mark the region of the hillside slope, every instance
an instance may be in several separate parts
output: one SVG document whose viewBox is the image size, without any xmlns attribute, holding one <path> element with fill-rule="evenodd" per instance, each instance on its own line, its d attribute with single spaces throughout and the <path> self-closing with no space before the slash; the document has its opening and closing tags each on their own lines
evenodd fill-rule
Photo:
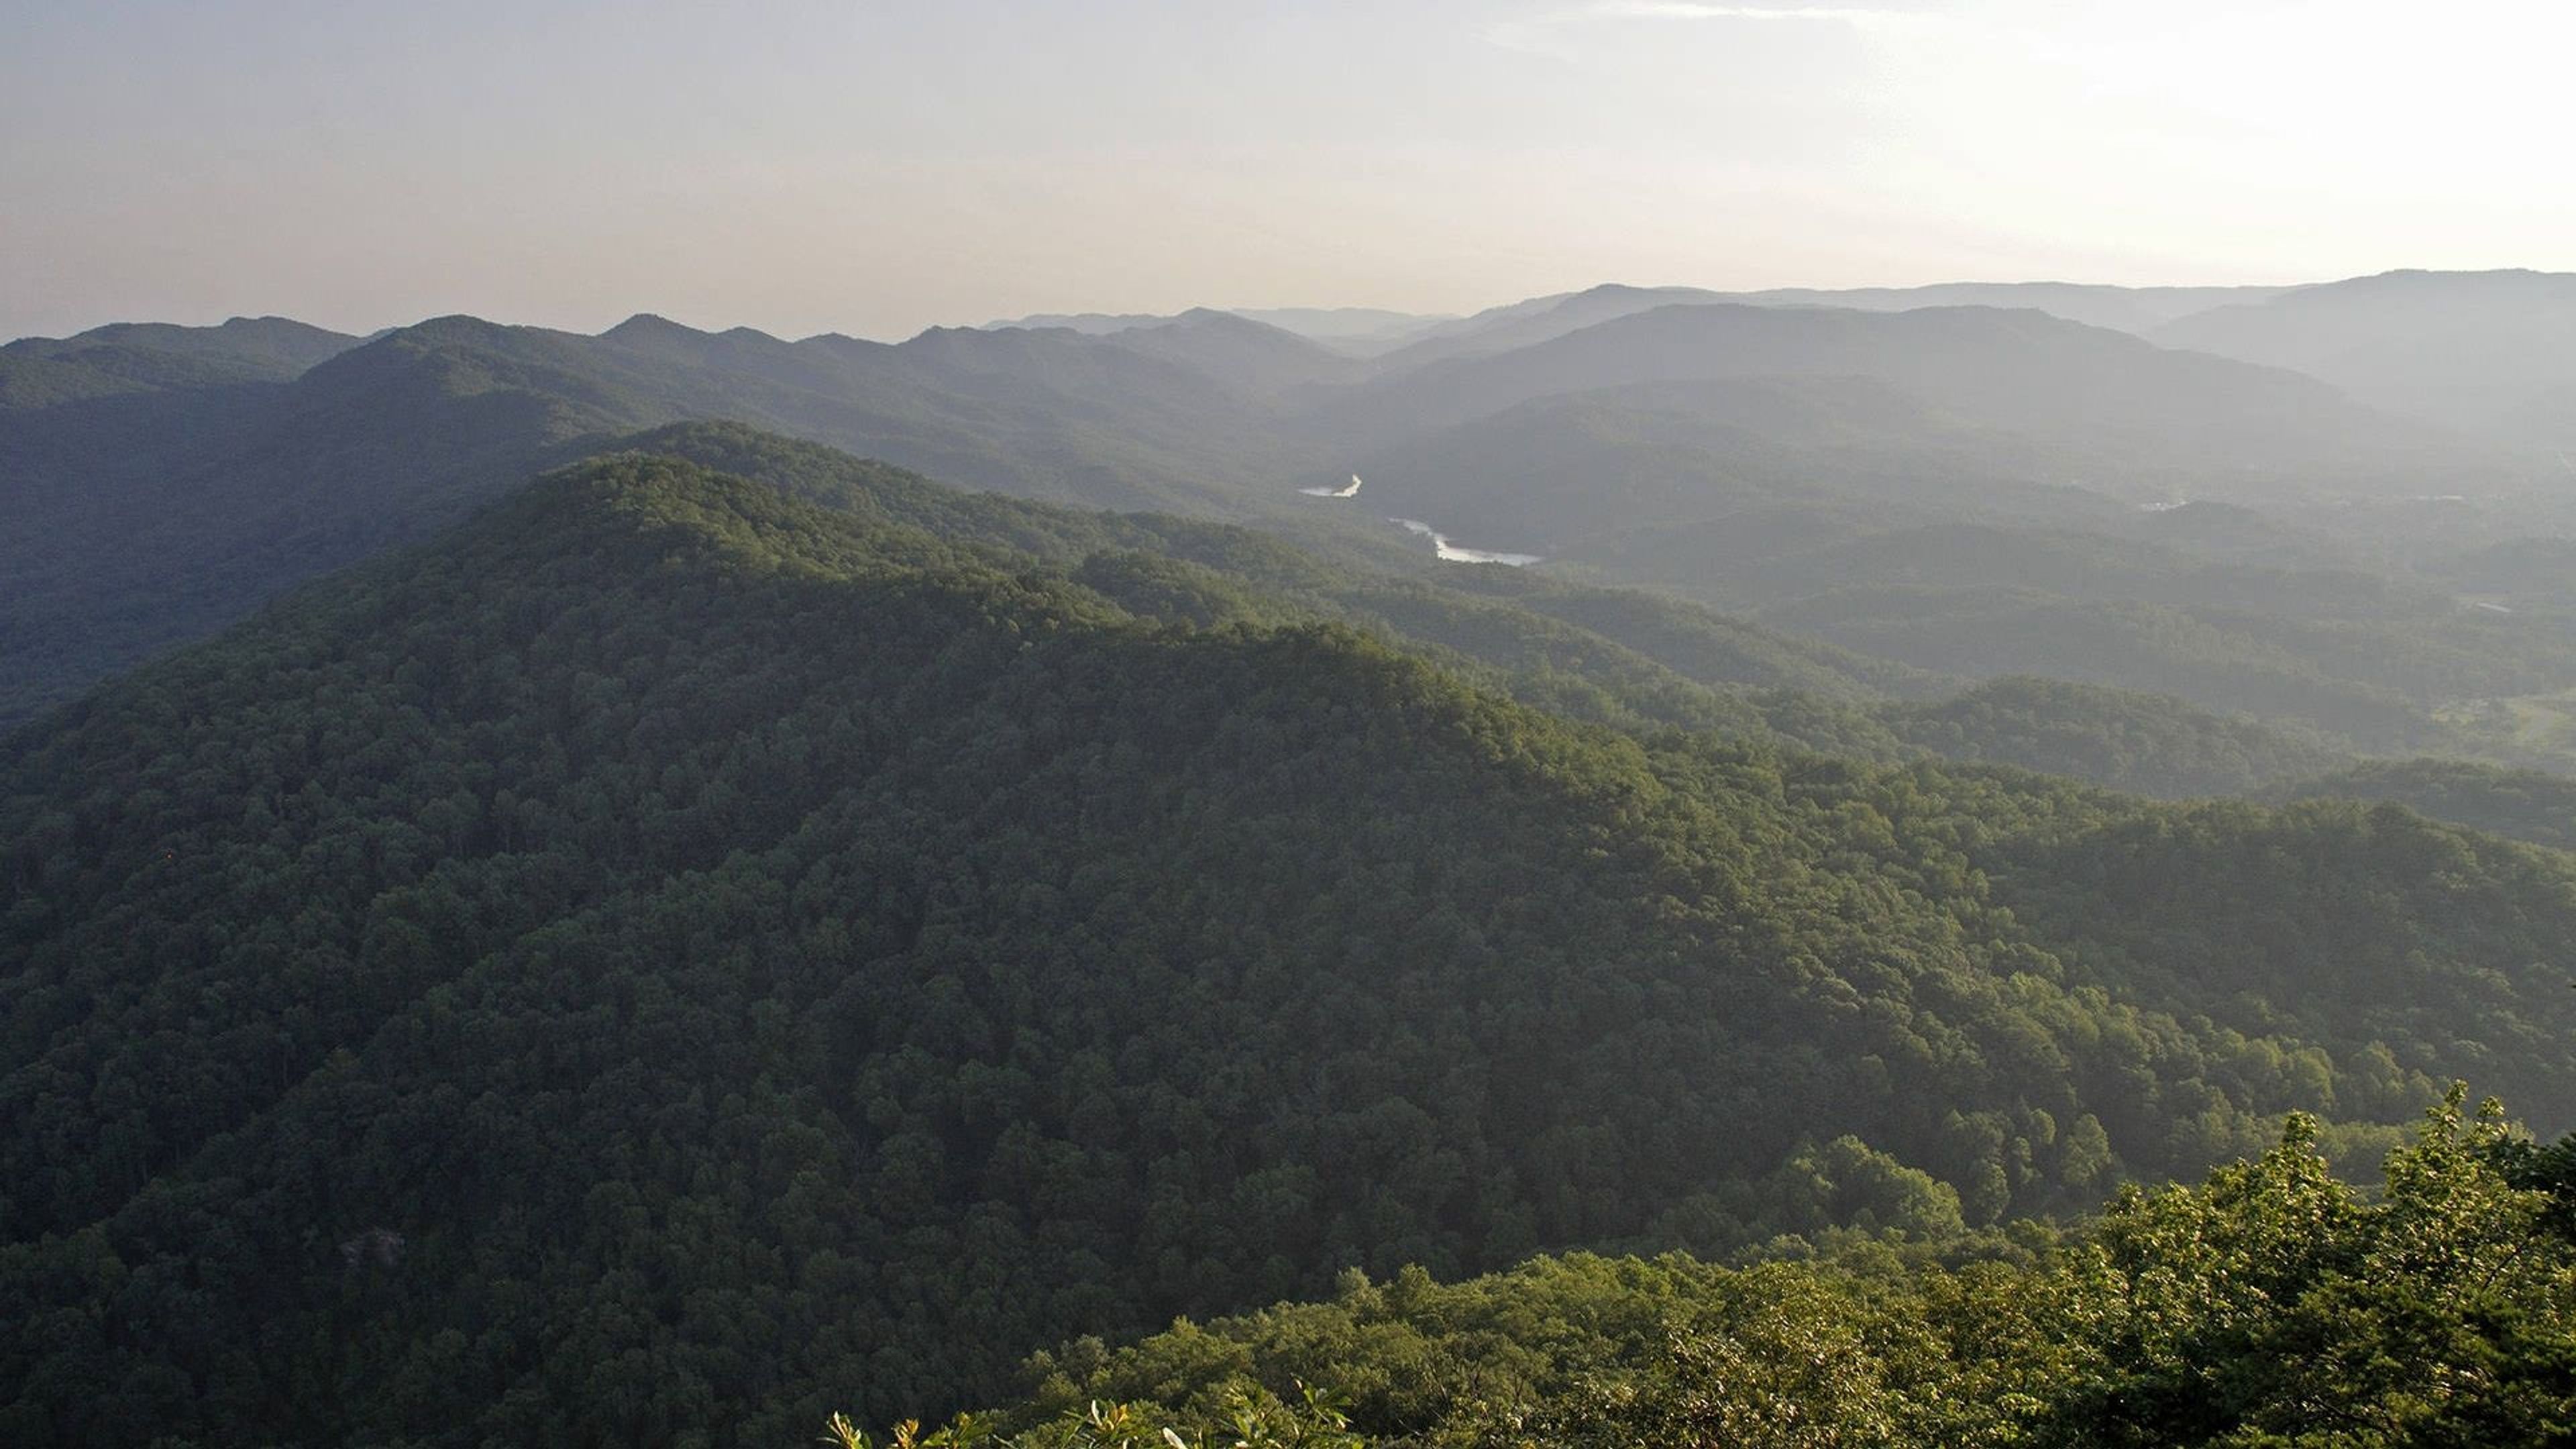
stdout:
<svg viewBox="0 0 2576 1449">
<path fill-rule="evenodd" d="M 2120 1173 L 2184 1173 L 2260 1142 L 2285 1110 L 2389 1121 L 2459 1070 L 2513 1091 L 2541 1121 L 2576 1118 L 2576 1018 L 2557 956 L 2576 934 L 2576 875 L 2563 860 L 2358 806 L 2158 808 L 2014 777 L 1866 767 L 1676 735 L 1649 742 L 1551 721 L 1340 629 L 1144 621 L 1062 567 L 807 503 L 677 461 L 626 455 L 553 476 L 440 543 L 307 590 L 224 638 L 135 673 L 0 746 L 0 1183 L 0 1390 L 27 1442 L 608 1441 L 683 1431 L 720 1444 L 807 1435 L 826 1406 L 930 1408 L 994 1394 L 1018 1355 L 1046 1342 L 1315 1291 L 1343 1266 L 1474 1271 L 1561 1244 L 1732 1246 L 1841 1212 L 1793 1161 L 1807 1139 L 1855 1139 L 1849 1171 L 1891 1187 L 1887 1220 L 1927 1231 L 2093 1199 Z"/>
<path fill-rule="evenodd" d="M 2380 407 L 2486 435 L 2529 450 L 2576 449 L 2576 427 L 2563 408 L 2576 383 L 2576 274 L 2516 270 L 2484 272 L 2400 271 L 2303 288 L 2258 302 L 2219 307 L 2169 322 L 2151 334 L 2160 343 L 2299 370 L 2328 381 Z"/>
</svg>

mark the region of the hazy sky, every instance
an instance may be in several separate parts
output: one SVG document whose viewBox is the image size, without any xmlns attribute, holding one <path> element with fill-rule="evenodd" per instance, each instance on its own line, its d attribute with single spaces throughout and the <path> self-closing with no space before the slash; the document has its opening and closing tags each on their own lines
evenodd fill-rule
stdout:
<svg viewBox="0 0 2576 1449">
<path fill-rule="evenodd" d="M 1169 310 L 1188 305 L 1355 304 L 1452 311 L 1605 280 L 1740 287 L 2046 278 L 2127 282 L 2299 281 L 2407 266 L 2576 268 L 2576 7 L 2565 0 L 2285 3 L 2274 0 L 1857 0 L 1280 3 L 930 0 L 149 2 L 0 0 L 0 336 L 61 332 L 121 318 L 196 321 L 275 311 L 357 331 L 452 311 L 594 330 L 641 309 L 702 325 L 886 335 L 1037 310 Z"/>
</svg>

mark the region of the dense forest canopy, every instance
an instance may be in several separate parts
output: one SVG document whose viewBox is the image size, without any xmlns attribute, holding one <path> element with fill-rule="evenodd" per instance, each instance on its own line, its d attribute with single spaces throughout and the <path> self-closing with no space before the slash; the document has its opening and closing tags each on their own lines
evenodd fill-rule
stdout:
<svg viewBox="0 0 2576 1449">
<path fill-rule="evenodd" d="M 2294 1118 L 2278 1147 L 2193 1186 L 2128 1192 L 2100 1217 L 2058 1237 L 2037 1229 L 1934 1244 L 1849 1235 L 1823 1244 L 1777 1243 L 1757 1265 L 1728 1270 L 1687 1258 L 1542 1257 L 1505 1274 L 1444 1285 L 1415 1269 L 1384 1281 L 1348 1274 L 1334 1297 L 1170 1330 L 1113 1352 L 1091 1339 L 1031 1361 L 1032 1396 L 1007 1408 L 878 1441 L 842 1418 L 831 1423 L 839 1442 L 1026 1449 L 1165 1444 L 1240 1449 L 1657 1445 L 1693 1449 L 1861 1444 L 2065 1446 L 2547 1444 L 2576 1431 L 2576 1196 L 2568 1144 L 2544 1150 L 2507 1132 L 2492 1107 L 2471 1120 L 2455 1094 L 2386 1166 L 2384 1192 L 2357 1190 L 2313 1153 L 2313 1124 Z"/>
<path fill-rule="evenodd" d="M 18 1441 L 782 1442 L 843 1408 L 872 1421 L 1000 1399 L 1030 1348 L 1329 1290 L 1341 1271 L 1486 1273 L 1552 1249 L 1738 1251 L 1853 1224 L 1938 1241 L 2257 1152 L 2298 1112 L 2363 1162 L 2455 1074 L 2507 1092 L 2544 1131 L 2576 1122 L 2576 863 L 2380 805 L 2157 805 L 2023 773 L 1814 752 L 1785 732 L 1569 721 L 1508 697 L 1514 672 L 1467 654 L 1464 678 L 1390 632 L 1318 615 L 1345 576 L 1239 530 L 1039 511 L 718 429 L 664 441 L 809 470 L 783 486 L 630 452 L 550 475 L 443 540 L 301 591 L 230 634 L 142 669 L 17 733 L 0 753 L 0 943 L 0 1368 Z M 1604 623 L 1579 589 L 1546 607 Z"/>
</svg>

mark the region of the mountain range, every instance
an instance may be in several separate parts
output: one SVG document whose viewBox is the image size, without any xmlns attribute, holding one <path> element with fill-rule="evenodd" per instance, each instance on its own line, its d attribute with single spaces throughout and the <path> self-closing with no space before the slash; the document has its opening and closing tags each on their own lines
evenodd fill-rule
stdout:
<svg viewBox="0 0 2576 1449">
<path fill-rule="evenodd" d="M 2443 1091 L 2468 1078 L 2549 1135 L 2575 1127 L 2576 508 L 2548 443 L 2560 277 L 2405 274 L 2293 289 L 1946 288 L 1846 295 L 1601 287 L 1458 318 L 1289 310 L 936 329 L 896 344 L 629 320 L 595 336 L 452 316 L 359 338 L 269 317 L 198 329 L 138 323 L 1 349 L 0 852 L 0 1441 L 31 1444 L 787 1442 L 847 1411 L 876 1422 L 1002 1403 L 1018 1449 L 1184 1430 L 1252 1443 L 1765 1442 L 1779 1404 L 1853 1442 L 2203 1443 L 2356 1394 L 2503 1443 L 2551 1414 L 2576 1169 Z M 2413 1364 L 2433 1337 L 2507 1389 L 2434 1401 L 2378 1369 L 2300 1380 L 2307 1361 Z"/>
<path fill-rule="evenodd" d="M 1252 523 L 1373 568 L 1411 541 L 1383 519 L 1411 517 L 1467 545 L 1542 555 L 1541 572 L 1594 586 L 1649 585 L 1877 656 L 1880 668 L 1980 677 L 2041 673 L 2172 694 L 2383 752 L 2427 749 L 2544 765 L 2562 748 L 2531 713 L 2573 683 L 2546 576 L 2475 561 L 2576 536 L 2555 471 L 2511 425 L 2466 430 L 2439 408 L 2381 406 L 2305 373 L 2175 349 L 2034 310 L 1950 305 L 1966 297 L 2119 308 L 2160 337 L 2244 317 L 2298 318 L 2343 296 L 2412 295 L 2462 337 L 2512 321 L 2491 299 L 2555 287 L 2544 274 L 2392 277 L 2251 295 L 2033 287 L 1773 299 L 1774 306 L 1676 289 L 1599 288 L 1439 324 L 1438 349 L 1354 358 L 1270 322 L 1207 310 L 1087 332 L 1055 327 L 935 330 L 900 344 L 697 331 L 641 316 L 595 337 L 448 317 L 361 340 L 270 318 L 203 330 L 132 325 L 0 348 L 0 500 L 22 524 L 0 546 L 14 588 L 0 610 L 0 721 L 18 719 L 158 650 L 221 626 L 302 579 L 429 535 L 537 472 L 669 421 L 729 418 L 1015 496 Z M 1356 499 L 1298 496 L 1355 471 L 1368 481 Z M 2498 390 L 2493 413 L 2509 419 L 2538 404 Z"/>
</svg>

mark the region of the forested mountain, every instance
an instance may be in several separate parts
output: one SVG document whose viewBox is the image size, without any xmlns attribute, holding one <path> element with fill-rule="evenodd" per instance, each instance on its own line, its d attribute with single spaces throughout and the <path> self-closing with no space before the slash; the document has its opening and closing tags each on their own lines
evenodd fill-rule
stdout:
<svg viewBox="0 0 2576 1449">
<path fill-rule="evenodd" d="M 62 339 L 26 338 L 0 346 L 0 412 L 162 389 L 289 379 L 361 340 L 283 318 L 236 318 L 217 326 L 192 328 L 165 324 L 110 324 Z"/>
<path fill-rule="evenodd" d="M 2548 7 L 2107 6 L 1952 0 L 1494 0 L 1426 5 L 57 4 L 0 10 L 0 1449 L 2576 1449 L 2576 271 L 2403 272 L 2298 282 L 2319 255 L 2576 262 L 2551 169 Z"/>
<path fill-rule="evenodd" d="M 1008 492 L 1128 506 L 1173 505 L 1243 517 L 1288 494 L 1297 448 L 1270 435 L 1244 390 L 1281 384 L 1277 369 L 1330 359 L 1300 339 L 1238 319 L 1191 319 L 1120 342 L 1061 333 L 932 333 L 897 347 L 826 336 L 792 344 L 743 329 L 709 335 L 646 316 L 595 338 L 449 317 L 387 334 L 292 376 L 193 346 L 171 351 L 114 343 L 126 378 L 151 373 L 152 386 L 106 386 L 97 346 L 54 343 L 28 350 L 26 367 L 49 370 L 26 390 L 0 382 L 0 503 L 19 525 L 0 537 L 0 568 L 15 584 L 0 605 L 0 725 L 173 641 L 203 634 L 303 578 L 436 531 L 530 475 L 631 429 L 693 416 L 749 420 Z"/>
<path fill-rule="evenodd" d="M 1765 631 L 1684 602 L 1556 582 L 1504 570 L 1437 570 L 1394 548 L 1317 553 L 1245 527 L 1153 514 L 1111 514 L 949 489 L 906 471 L 732 425 L 680 424 L 618 440 L 616 447 L 675 457 L 767 484 L 863 519 L 926 529 L 956 543 L 993 546 L 1059 565 L 1085 586 L 1136 612 L 1198 625 L 1332 623 L 1362 628 L 1489 686 L 1569 717 L 1634 727 L 1681 726 L 1893 760 L 1907 748 L 1869 715 L 1868 705 L 1886 692 L 1929 694 L 1936 681 L 1871 659 Z"/>
<path fill-rule="evenodd" d="M 2552 1127 L 2576 1118 L 2576 1002 L 2565 989 L 2576 864 L 2380 806 L 2155 806 L 2020 775 L 1862 762 L 1714 735 L 1570 725 L 1264 597 L 1253 563 L 1048 538 L 1052 518 L 722 429 L 672 443 L 805 460 L 804 499 L 680 460 L 624 453 L 545 478 L 440 542 L 311 586 L 225 636 L 141 669 L 0 743 L 0 1237 L 0 1391 L 13 1441 L 780 1442 L 843 1406 L 874 1417 L 995 1398 L 1027 1349 L 1325 1289 L 1339 1270 L 1478 1272 L 1561 1246 L 1735 1249 L 1855 1217 L 1928 1235 L 2096 1201 L 2122 1175 L 2188 1174 L 2263 1144 L 2290 1110 L 2325 1113 L 2362 1144 L 2464 1073 Z M 1570 618 L 1618 601 L 1540 591 Z"/>
<path fill-rule="evenodd" d="M 13 535 L 17 590 L 7 609 L 12 714 L 21 716 L 96 673 L 223 622 L 298 578 L 425 534 L 546 463 L 615 445 L 625 427 L 678 411 L 768 409 L 815 431 L 832 427 L 813 355 L 907 353 L 997 395 L 1047 376 L 1061 409 L 1092 393 L 1115 394 L 1166 359 L 1186 359 L 1203 374 L 1233 371 L 1243 390 L 1282 385 L 1316 356 L 1305 344 L 1238 319 L 1203 316 L 1137 332 L 1106 375 L 1064 339 L 1030 336 L 983 341 L 937 333 L 901 350 L 831 342 L 801 348 L 749 333 L 707 334 L 640 317 L 595 340 L 452 319 L 390 334 L 293 381 L 180 389 L 116 400 L 108 417 L 77 408 L 32 408 L 6 425 L 24 467 L 12 476 L 28 528 Z M 1701 638 L 1672 654 L 1669 616 L 1659 627 L 1666 642 L 1631 658 L 1632 642 L 1581 628 L 1541 629 L 1530 597 L 1516 616 L 1427 587 L 1304 579 L 1302 602 L 1520 672 L 1522 695 L 1585 714 L 1761 730 L 1756 710 L 1710 704 L 1689 685 L 1789 688 L 1854 699 L 1908 683 L 1903 669 L 1703 618 L 1687 626 Z M 1893 742 L 1855 718 L 1806 727 L 1802 738 L 1885 755 Z M 1345 543 L 1338 554 L 1384 569 L 1394 551 Z M 969 409 L 941 436 L 964 439 L 991 420 Z M 1015 481 L 1043 492 L 1033 471 Z M 881 413 L 890 392 L 868 391 Z"/>
<path fill-rule="evenodd" d="M 291 377 L 365 340 L 278 316 L 257 317 L 234 317 L 218 325 L 195 327 L 158 323 L 116 323 L 95 328 L 64 339 L 23 339 L 0 351 L 57 358 L 77 357 L 94 348 L 106 347 L 200 358 L 258 369 L 276 377 Z"/>
<path fill-rule="evenodd" d="M 949 538 L 1027 552 L 1072 569 L 1081 582 L 1142 613 L 1196 622 L 1339 623 L 1363 628 L 1534 705 L 1580 719 L 1634 726 L 1679 725 L 1860 758 L 1895 760 L 1917 750 L 1961 761 L 2009 764 L 2154 796 L 2232 795 L 2318 775 L 2350 763 L 2345 754 L 2311 734 L 2212 714 L 2169 696 L 2014 677 L 1968 687 L 1721 615 L 1684 600 L 1628 589 L 1590 587 L 1515 569 L 1425 569 L 1399 555 L 1317 554 L 1245 527 L 1146 514 L 1104 514 L 991 495 L 962 494 L 901 470 L 731 425 L 682 424 L 624 438 L 616 446 L 685 459 L 877 521 L 923 527 Z M 2435 818 L 2457 819 L 2438 798 L 2417 805 Z"/>
<path fill-rule="evenodd" d="M 2523 271 L 2459 272 L 2401 271 L 2290 291 L 2262 301 L 2217 308 L 2171 322 L 2152 334 L 2158 342 L 2302 371 L 2335 384 L 2376 405 L 2535 449 L 2576 449 L 2576 424 L 2565 405 L 2576 392 L 2576 274 Z"/>
<path fill-rule="evenodd" d="M 2026 294 L 1997 289 L 1854 296 L 1852 306 L 1744 305 L 1689 291 L 1605 288 L 1466 319 L 1490 351 L 1444 361 L 1402 348 L 1363 364 L 1276 325 L 1214 310 L 1069 328 L 936 329 L 900 344 L 697 331 L 644 315 L 594 337 L 447 317 L 359 342 L 271 318 L 212 329 L 120 327 L 0 352 L 0 502 L 21 525 L 0 540 L 0 726 L 171 644 L 209 632 L 312 574 L 426 537 L 540 469 L 595 452 L 634 430 L 685 419 L 737 420 L 1015 496 L 1257 523 L 1334 557 L 1380 564 L 1400 516 L 1476 545 L 1544 555 L 1542 570 L 1590 585 L 1648 584 L 1820 634 L 1888 673 L 2051 674 L 2082 654 L 2081 681 L 2183 695 L 2204 709 L 2274 715 L 2372 749 L 2473 749 L 2508 762 L 2554 762 L 2561 750 L 2485 726 L 2465 736 L 2441 722 L 2576 686 L 2549 623 L 2456 572 L 2502 539 L 2576 531 L 2564 507 L 2488 494 L 2521 478 L 2457 440 L 2378 414 L 2311 380 L 2185 353 L 2033 312 L 1976 307 L 1858 310 L 1936 297 Z M 2276 689 L 2257 680 L 2327 617 L 2350 641 L 2309 662 L 2324 677 Z M 1898 620 L 1870 616 L 1888 588 L 1949 591 Z M 1365 475 L 1357 498 L 1313 500 L 1295 490 Z M 2182 307 L 2182 295 L 2118 293 L 2122 306 Z M 2110 294 L 2038 289 L 2042 301 Z"/>
<path fill-rule="evenodd" d="M 213 627 L 309 573 L 423 535 L 546 462 L 622 445 L 623 427 L 677 410 L 767 407 L 816 430 L 832 426 L 812 353 L 917 354 L 997 395 L 1049 376 L 1060 408 L 1178 358 L 1254 392 L 1313 362 L 1312 348 L 1259 326 L 1209 314 L 1138 332 L 1122 366 L 1103 375 L 1063 338 L 931 336 L 906 349 L 707 334 L 640 317 L 596 340 L 450 320 L 379 338 L 297 381 L 180 389 L 111 400 L 96 429 L 83 408 L 33 409 L 5 425 L 26 466 L 14 476 L 30 527 L 17 535 L 6 661 L 17 715 L 157 646 Z M 1417 447 L 1391 480 L 1398 504 L 1543 528 L 1579 519 L 1606 532 L 1575 551 L 1615 576 L 1662 579 L 1739 608 L 1875 583 L 2019 582 L 2034 626 L 2055 630 L 2073 607 L 2049 591 L 2078 588 L 2109 599 L 2323 613 L 2350 606 L 2338 628 L 2367 630 L 2405 590 L 2332 569 L 2332 546 L 2215 502 L 2144 515 L 2071 489 L 2011 489 L 1975 463 L 1960 465 L 1957 500 L 2097 532 L 2033 533 L 2027 523 L 1943 525 L 1919 408 L 1880 384 L 1761 379 L 1665 386 L 1513 411 L 1475 452 Z M 1711 702 L 1697 686 L 1787 689 L 1848 700 L 1932 690 L 1903 667 L 1699 615 L 1675 631 L 1674 606 L 1515 578 L 1507 590 L 1455 570 L 1402 583 L 1397 555 L 1311 509 L 1292 525 L 1327 554 L 1253 580 L 1312 615 L 1374 626 L 1500 669 L 1522 698 L 1589 717 L 1787 732 L 1805 743 L 1886 758 L 1899 742 L 1855 713 Z M 2299 687 L 2276 678 L 2297 638 L 2267 648 L 2228 621 L 2179 636 L 2146 617 L 2147 644 L 2106 646 L 2140 617 L 2114 608 L 2072 653 L 2081 679 L 2182 692 L 2211 707 L 2287 715 L 2384 749 L 2453 744 L 2378 678 Z M 1908 601 L 1902 633 L 1870 632 L 1847 610 L 1820 624 L 1805 603 L 1780 617 L 1953 674 L 2060 668 L 2069 654 L 1979 606 L 1961 620 L 1976 646 L 1965 653 L 1930 634 L 1949 602 L 1927 611 Z M 2527 693 L 2556 683 L 2550 659 L 2512 641 L 2529 622 L 2490 618 L 2439 627 L 2498 636 L 2484 671 L 2397 684 L 2417 695 Z M 1749 504 L 1696 531 L 1649 522 L 1674 507 L 1700 508 L 1719 486 L 1809 502 Z M 2001 739 L 1963 740 L 1945 731 L 1931 737 L 1946 752 L 2044 767 L 2065 757 Z M 268 324 L 233 324 L 189 345 L 201 353 L 283 351 Z M 2446 639 L 2395 650 L 2376 640 L 2347 654 L 2380 665 L 2450 648 Z M 2258 561 L 2291 556 L 2309 567 L 2284 574 L 2196 560 L 2249 552 Z M 1167 518 L 1124 544 L 1169 553 L 1182 531 Z M 910 437 L 966 438 L 988 416 L 969 411 Z M 1632 508 L 1608 482 L 1605 466 L 1624 466 L 1647 496 Z M 1818 487 L 1823 479 L 1880 495 L 1865 511 Z M 1445 452 L 1464 492 L 1425 494 Z M 2204 792 L 2235 776 L 2224 759 L 2189 777 Z M 1491 498 L 1526 478 L 1521 515 Z M 2436 622 L 2457 611 L 2424 598 L 2414 615 Z M 1547 600 L 1590 598 L 1581 621 Z M 1237 537 L 1208 548 L 1248 557 L 1253 542 Z M 2158 789 L 2116 770 L 2088 779 Z M 1614 617 L 1643 625 L 1645 635 L 1597 626 Z M 1026 517 L 1003 541 L 1028 544 Z"/>
<path fill-rule="evenodd" d="M 0 565 L 15 585 L 0 600 L 0 722 L 7 722 L 172 642 L 210 632 L 291 583 L 450 523 L 551 460 L 573 438 L 638 419 L 595 390 L 536 374 L 473 347 L 477 327 L 428 325 L 341 353 L 292 380 L 213 380 L 33 405 L 0 413 L 0 502 L 21 525 L 0 536 Z"/>
<path fill-rule="evenodd" d="M 1149 514 L 1104 514 L 991 495 L 965 494 L 888 466 L 731 425 L 681 424 L 621 439 L 616 446 L 686 459 L 876 521 L 922 527 L 954 540 L 1000 546 L 1056 563 L 1130 609 L 1192 622 L 1339 623 L 1360 627 L 1534 705 L 1577 718 L 1636 727 L 1677 725 L 1849 756 L 1895 761 L 1916 750 L 1964 762 L 2007 764 L 2160 797 L 2228 795 L 2290 785 L 2349 765 L 2349 755 L 2313 733 L 2210 713 L 2168 696 L 2033 678 L 2004 678 L 1969 687 L 1747 623 L 1667 595 L 1575 584 L 1523 569 L 1425 569 L 1398 555 L 1317 554 L 1248 528 Z M 2465 797 L 2429 794 L 2403 802 L 2433 816 L 2529 839 Z"/>
</svg>

